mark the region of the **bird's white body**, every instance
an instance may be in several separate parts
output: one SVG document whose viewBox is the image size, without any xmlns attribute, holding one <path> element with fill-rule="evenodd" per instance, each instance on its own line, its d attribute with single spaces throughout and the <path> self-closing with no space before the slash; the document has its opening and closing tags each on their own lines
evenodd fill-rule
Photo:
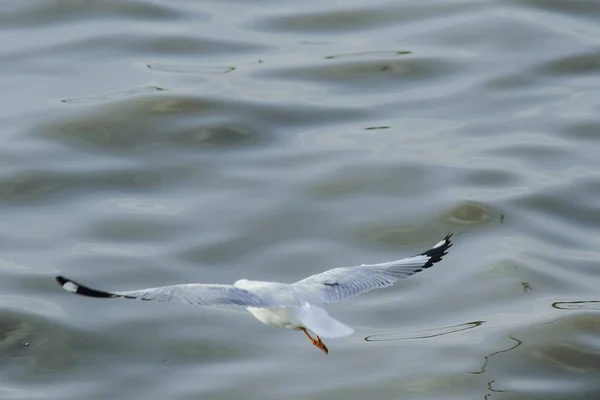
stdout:
<svg viewBox="0 0 600 400">
<path fill-rule="evenodd" d="M 292 330 L 299 330 L 301 326 L 301 323 L 295 314 L 295 309 L 287 308 L 274 308 L 270 309 L 266 308 L 248 307 L 247 310 L 258 320 L 264 324 L 281 328 Z"/>
<path fill-rule="evenodd" d="M 293 330 L 298 330 L 301 323 L 295 315 L 295 310 L 288 308 L 272 308 L 250 307 L 246 307 L 246 310 L 250 312 L 255 318 L 264 324 L 281 328 Z M 289 285 L 273 282 L 254 281 L 245 279 L 240 279 L 233 284 L 234 287 L 250 290 L 273 290 L 282 293 L 290 293 L 289 296 L 293 296 L 293 291 L 290 290 Z"/>
<path fill-rule="evenodd" d="M 255 318 L 264 324 L 290 330 L 297 330 L 308 329 L 323 337 L 332 338 L 347 336 L 353 334 L 353 329 L 336 320 L 327 313 L 325 309 L 319 306 L 321 302 L 317 297 L 298 290 L 292 285 L 284 283 L 257 281 L 242 279 L 235 282 L 232 286 L 256 292 L 277 293 L 278 300 L 285 298 L 286 301 L 297 303 L 298 307 L 273 308 L 251 307 L 245 307 Z"/>
</svg>

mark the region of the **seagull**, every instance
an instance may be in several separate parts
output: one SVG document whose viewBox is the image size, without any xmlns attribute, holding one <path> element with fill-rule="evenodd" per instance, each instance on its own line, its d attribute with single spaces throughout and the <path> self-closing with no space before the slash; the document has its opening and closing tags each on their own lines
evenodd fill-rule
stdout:
<svg viewBox="0 0 600 400">
<path fill-rule="evenodd" d="M 192 283 L 128 291 L 120 291 L 108 292 L 91 288 L 60 275 L 55 278 L 65 291 L 84 296 L 99 298 L 117 298 L 177 302 L 192 305 L 210 306 L 231 305 L 244 307 L 257 319 L 264 324 L 290 330 L 302 331 L 314 345 L 328 355 L 329 350 L 320 338 L 337 338 L 350 336 L 354 330 L 330 316 L 323 306 L 328 303 L 335 303 L 373 290 L 391 286 L 397 281 L 427 269 L 442 259 L 452 245 L 450 233 L 430 249 L 414 256 L 394 261 L 376 264 L 363 264 L 358 266 L 335 268 L 306 278 L 291 284 L 240 279 L 232 285 Z"/>
</svg>

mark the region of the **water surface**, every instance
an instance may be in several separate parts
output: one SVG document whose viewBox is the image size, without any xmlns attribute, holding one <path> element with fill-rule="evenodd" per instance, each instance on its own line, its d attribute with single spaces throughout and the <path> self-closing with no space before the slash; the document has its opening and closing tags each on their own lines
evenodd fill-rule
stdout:
<svg viewBox="0 0 600 400">
<path fill-rule="evenodd" d="M 600 234 L 600 4 L 596 1 L 313 1 L 293 2 L 253 1 L 8 1 L 0 4 L 0 139 L 0 354 L 4 362 L 0 375 L 0 397 L 4 399 L 249 399 L 398 399 L 596 399 L 600 392 Z M 57 272 L 102 288 L 129 289 L 188 282 L 230 283 L 242 277 L 290 282 L 329 268 L 397 259 L 424 250 L 453 230 L 456 244 L 441 264 L 398 285 L 333 306 L 330 313 L 357 330 L 351 338 L 326 341 L 331 353 L 325 357 L 300 334 L 264 327 L 241 309 L 213 310 L 162 304 L 86 299 L 67 295 L 52 280 Z"/>
</svg>

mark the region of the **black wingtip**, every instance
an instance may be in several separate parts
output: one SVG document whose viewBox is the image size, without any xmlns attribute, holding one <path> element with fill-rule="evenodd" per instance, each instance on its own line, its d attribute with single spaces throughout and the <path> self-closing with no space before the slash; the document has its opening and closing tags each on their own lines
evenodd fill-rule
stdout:
<svg viewBox="0 0 600 400">
<path fill-rule="evenodd" d="M 69 281 L 64 277 L 60 275 L 59 275 L 55 277 L 55 279 L 61 287 L 67 282 Z"/>
<path fill-rule="evenodd" d="M 453 244 L 451 240 L 453 233 L 448 233 L 443 239 L 430 249 L 420 254 L 430 257 L 427 263 L 421 268 L 426 269 L 430 267 L 441 260 L 446 255 L 448 250 Z"/>
<path fill-rule="evenodd" d="M 106 292 L 93 289 L 69 279 L 61 275 L 59 275 L 54 278 L 62 288 L 67 291 L 73 293 L 80 295 L 89 297 L 104 298 L 109 298 L 120 297 L 116 295 L 108 292 Z"/>
</svg>

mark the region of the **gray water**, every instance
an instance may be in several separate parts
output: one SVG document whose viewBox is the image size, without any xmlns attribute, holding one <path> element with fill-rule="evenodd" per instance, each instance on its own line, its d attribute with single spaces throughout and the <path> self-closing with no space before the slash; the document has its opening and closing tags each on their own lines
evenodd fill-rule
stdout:
<svg viewBox="0 0 600 400">
<path fill-rule="evenodd" d="M 0 297 L 0 399 L 597 399 L 600 395 L 600 8 L 598 0 L 430 1 L 325 1 L 7 0 L 0 3 Z M 455 232 L 455 245 L 440 264 L 389 289 L 373 292 L 329 308 L 332 315 L 357 330 L 352 337 L 326 341 L 331 353 L 326 357 L 301 334 L 263 326 L 243 310 L 195 308 L 169 304 L 80 298 L 62 291 L 52 279 L 57 272 L 104 289 L 132 289 L 188 282 L 230 283 L 240 278 L 291 282 L 329 268 L 398 259 L 427 249 L 448 232 Z"/>
</svg>

